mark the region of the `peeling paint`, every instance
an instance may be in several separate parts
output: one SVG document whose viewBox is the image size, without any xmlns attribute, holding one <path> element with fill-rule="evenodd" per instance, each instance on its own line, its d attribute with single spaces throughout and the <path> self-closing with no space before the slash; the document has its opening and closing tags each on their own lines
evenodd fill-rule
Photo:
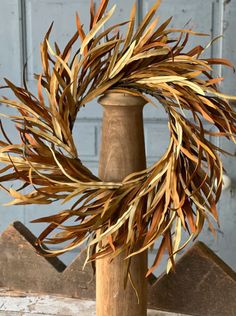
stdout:
<svg viewBox="0 0 236 316">
<path fill-rule="evenodd" d="M 60 297 L 46 296 L 36 296 L 20 297 L 2 296 L 1 292 L 0 298 L 1 302 L 0 309 L 0 316 L 26 316 L 30 315 L 45 316 L 78 316 L 95 316 L 95 309 L 96 304 L 95 301 L 91 301 L 72 299 Z M 162 311 L 148 310 L 148 316 L 189 316 L 183 314 L 171 313 Z"/>
</svg>

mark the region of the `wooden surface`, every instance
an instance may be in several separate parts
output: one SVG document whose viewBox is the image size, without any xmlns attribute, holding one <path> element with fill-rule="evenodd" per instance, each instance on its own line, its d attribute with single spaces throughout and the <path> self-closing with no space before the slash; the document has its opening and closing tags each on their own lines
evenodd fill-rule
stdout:
<svg viewBox="0 0 236 316">
<path fill-rule="evenodd" d="M 99 176 L 105 181 L 121 181 L 124 177 L 130 173 L 144 169 L 146 165 L 142 111 L 145 102 L 140 98 L 131 96 L 112 93 L 100 98 L 99 102 L 104 106 L 102 133 L 102 141 L 99 168 Z M 109 258 L 102 259 L 97 261 L 96 293 L 97 301 L 97 316 L 145 316 L 147 312 L 147 283 L 145 278 L 145 274 L 147 270 L 147 252 L 133 258 L 131 264 L 131 273 L 134 284 L 139 296 L 139 304 L 134 290 L 129 281 L 125 290 L 124 287 L 124 254 L 122 254 L 110 263 Z"/>
<path fill-rule="evenodd" d="M 20 222 L 15 222 L 6 229 L 0 236 L 0 287 L 31 293 L 55 295 L 61 295 L 67 297 L 74 297 L 82 299 L 95 299 L 95 277 L 90 263 L 83 270 L 83 266 L 86 254 L 78 252 L 78 255 L 71 264 L 67 266 L 57 257 L 45 257 L 38 254 L 35 248 L 36 237 Z"/>
<path fill-rule="evenodd" d="M 21 297 L 16 295 L 12 296 L 6 294 L 0 293 L 0 316 L 26 316 L 30 315 L 37 316 L 41 315 L 48 316 L 54 315 L 67 316 L 95 316 L 95 302 L 93 301 L 82 300 L 53 296 L 39 296 L 27 295 L 21 294 Z"/>
<path fill-rule="evenodd" d="M 48 296 L 28 295 L 21 293 L 1 291 L 0 289 L 0 316 L 55 316 L 53 315 L 62 316 L 96 316 L 95 307 L 95 301 L 87 300 L 82 300 L 66 298 L 58 296 Z M 181 314 L 171 313 L 160 311 L 148 310 L 148 316 L 188 316 Z M 119 315 L 123 316 L 123 314 Z"/>
<path fill-rule="evenodd" d="M 176 271 L 161 275 L 156 282 L 154 287 L 149 290 L 149 304 L 152 309 L 155 305 L 155 309 L 166 310 L 173 312 L 193 315 L 196 316 L 236 316 L 236 273 L 228 266 L 207 247 L 202 242 L 197 242 L 194 246 L 189 249 L 178 261 L 176 265 Z"/>
<path fill-rule="evenodd" d="M 42 315 L 54 315 L 55 306 L 53 297 L 44 295 L 57 295 L 62 297 L 62 304 L 58 304 L 59 312 L 55 312 L 58 315 L 76 315 L 76 309 L 74 314 L 70 308 L 68 314 L 62 314 L 64 304 L 71 302 L 73 307 L 79 304 L 78 309 L 80 316 L 95 315 L 95 285 L 92 268 L 87 266 L 83 271 L 84 257 L 79 256 L 67 267 L 57 258 L 47 259 L 38 255 L 32 243 L 35 238 L 21 222 L 11 224 L 0 237 L 0 316 L 5 315 L 15 316 L 16 315 L 27 316 L 31 314 L 40 315 L 38 311 L 42 309 Z M 148 309 L 163 310 L 173 313 L 181 313 L 198 316 L 236 316 L 236 273 L 232 270 L 204 244 L 197 241 L 176 263 L 176 273 L 164 274 L 157 279 L 152 274 L 148 279 Z M 91 310 L 81 299 L 93 301 Z M 118 281 L 117 286 L 122 285 L 122 278 L 117 275 Z M 66 297 L 76 298 L 79 300 L 67 300 Z M 46 312 L 51 305 L 50 314 Z M 104 271 L 104 280 L 106 280 L 106 271 Z M 113 262 L 109 267 L 113 269 Z M 152 315 L 159 315 L 152 311 Z M 92 312 L 87 315 L 87 310 Z"/>
</svg>

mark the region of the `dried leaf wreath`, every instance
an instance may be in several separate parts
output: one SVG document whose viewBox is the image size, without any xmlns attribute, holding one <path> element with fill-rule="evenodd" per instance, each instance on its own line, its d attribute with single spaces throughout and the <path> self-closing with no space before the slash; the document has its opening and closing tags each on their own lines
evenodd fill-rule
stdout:
<svg viewBox="0 0 236 316">
<path fill-rule="evenodd" d="M 25 82 L 23 89 L 6 80 L 7 85 L 15 94 L 17 101 L 4 98 L 1 102 L 18 110 L 19 115 L 7 115 L 15 123 L 22 142 L 14 145 L 7 136 L 1 124 L 2 135 L 6 138 L 0 142 L 0 162 L 7 164 L 1 171 L 0 181 L 22 180 L 23 185 L 19 190 L 7 189 L 14 200 L 7 205 L 49 204 L 60 199 L 63 204 L 76 200 L 74 204 L 55 215 L 33 221 L 49 223 L 47 227 L 38 238 L 38 243 L 44 250 L 44 245 L 68 242 L 60 251 L 46 250 L 48 255 L 56 255 L 85 244 L 88 248 L 88 259 L 93 260 L 109 255 L 113 258 L 124 250 L 129 258 L 151 247 L 157 239 L 161 238 L 160 246 L 153 264 L 147 275 L 155 269 L 165 251 L 169 253 L 168 270 L 173 266 L 176 254 L 187 245 L 190 239 L 198 237 L 206 220 L 214 230 L 212 223 L 218 220 L 216 205 L 221 193 L 223 168 L 219 153 L 224 151 L 208 140 L 210 136 L 224 136 L 235 143 L 236 115 L 226 100 L 236 98 L 221 94 L 216 86 L 223 78 L 212 78 L 212 65 L 220 64 L 232 67 L 231 63 L 224 59 L 205 59 L 201 57 L 205 49 L 201 46 L 197 46 L 187 52 L 186 46 L 190 35 L 202 35 L 187 29 L 168 29 L 171 18 L 160 25 L 155 15 L 161 1 L 156 2 L 135 31 L 136 4 L 133 7 L 129 21 L 102 29 L 114 12 L 115 6 L 106 13 L 109 0 L 102 0 L 97 10 L 91 0 L 91 18 L 89 31 L 86 35 L 78 14 L 76 18 L 77 30 L 62 52 L 56 43 L 54 49 L 48 44 L 52 25 L 48 31 L 41 46 L 42 74 L 36 76 L 38 83 L 38 95 L 33 95 L 28 89 Z M 169 119 L 170 143 L 163 157 L 148 169 L 128 175 L 121 183 L 105 183 L 83 165 L 77 152 L 72 133 L 74 124 L 80 108 L 90 101 L 107 92 L 108 90 L 142 97 L 149 102 L 149 96 L 154 97 L 166 110 Z M 114 30 L 127 23 L 127 33 L 124 37 Z M 203 119 L 215 126 L 215 132 L 206 130 L 203 125 Z M 181 234 L 183 229 L 189 233 L 188 239 L 182 242 Z M 187 119 L 184 114 L 187 109 L 192 115 L 192 119 Z M 29 194 L 20 193 L 26 187 L 32 188 Z M 74 226 L 67 223 L 68 219 L 74 220 Z M 72 55 L 72 47 L 77 49 Z"/>
</svg>

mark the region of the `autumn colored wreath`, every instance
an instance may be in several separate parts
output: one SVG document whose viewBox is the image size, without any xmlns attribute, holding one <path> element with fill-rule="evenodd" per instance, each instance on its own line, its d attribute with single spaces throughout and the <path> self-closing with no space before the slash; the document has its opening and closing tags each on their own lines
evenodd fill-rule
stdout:
<svg viewBox="0 0 236 316">
<path fill-rule="evenodd" d="M 2 134 L 6 139 L 0 141 L 0 162 L 6 165 L 1 170 L 0 182 L 22 180 L 23 186 L 18 190 L 6 189 L 14 199 L 7 205 L 38 204 L 49 204 L 60 199 L 65 204 L 74 201 L 73 205 L 54 215 L 35 220 L 34 222 L 44 222 L 49 224 L 38 238 L 38 244 L 44 249 L 44 245 L 67 243 L 61 250 L 45 250 L 50 255 L 56 255 L 85 244 L 88 249 L 88 260 L 94 260 L 109 254 L 114 257 L 124 250 L 129 258 L 151 247 L 157 239 L 161 238 L 160 246 L 153 265 L 148 271 L 149 275 L 158 264 L 165 250 L 169 253 L 168 270 L 173 266 L 176 254 L 187 245 L 190 240 L 197 237 L 206 220 L 213 231 L 212 220 L 218 222 L 216 204 L 221 194 L 223 168 L 219 153 L 224 151 L 209 141 L 209 136 L 223 136 L 235 142 L 236 122 L 236 114 L 226 100 L 236 98 L 221 94 L 216 86 L 223 78 L 213 78 L 212 73 L 212 65 L 219 64 L 232 66 L 229 61 L 222 59 L 206 59 L 201 56 L 205 49 L 199 45 L 188 51 L 186 47 L 190 35 L 201 35 L 189 29 L 168 29 L 171 18 L 160 25 L 155 15 L 161 1 L 156 2 L 135 31 L 136 4 L 133 7 L 129 21 L 103 28 L 114 12 L 115 7 L 105 13 L 109 0 L 102 0 L 96 11 L 92 0 L 90 13 L 91 17 L 89 32 L 86 34 L 77 14 L 76 18 L 77 30 L 62 52 L 56 43 L 54 50 L 49 43 L 50 27 L 41 46 L 42 74 L 36 76 L 38 84 L 38 95 L 33 95 L 25 85 L 21 88 L 6 80 L 7 85 L 17 97 L 17 101 L 4 98 L 1 102 L 18 110 L 19 115 L 7 115 L 15 123 L 21 139 L 20 144 L 13 144 L 7 136 L 1 124 Z M 129 175 L 119 183 L 105 183 L 83 165 L 77 152 L 72 132 L 75 121 L 80 108 L 107 91 L 124 93 L 139 96 L 152 104 L 154 99 L 157 106 L 163 106 L 167 112 L 170 140 L 168 148 L 160 160 L 148 169 Z M 115 29 L 126 24 L 127 32 L 124 37 Z M 215 127 L 215 131 L 209 131 L 204 127 L 203 120 Z M 183 243 L 181 235 L 183 228 L 190 236 Z M 27 187 L 32 189 L 26 194 L 21 190 Z M 187 110 L 191 115 L 191 119 L 184 116 Z M 72 219 L 74 224 L 66 222 Z"/>
</svg>

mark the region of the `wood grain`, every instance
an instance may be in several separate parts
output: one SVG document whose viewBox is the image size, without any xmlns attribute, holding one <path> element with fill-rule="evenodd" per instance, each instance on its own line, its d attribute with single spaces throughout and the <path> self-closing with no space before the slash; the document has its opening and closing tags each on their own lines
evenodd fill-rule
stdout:
<svg viewBox="0 0 236 316">
<path fill-rule="evenodd" d="M 113 93 L 109 93 L 99 99 L 99 101 L 104 107 L 102 134 L 102 138 L 99 167 L 99 176 L 105 181 L 121 181 L 124 177 L 130 173 L 144 169 L 146 165 L 142 111 L 145 103 L 142 98 L 123 94 Z M 97 316 L 143 316 L 147 315 L 147 285 L 145 275 L 147 268 L 147 254 L 146 252 L 132 259 L 131 268 L 132 279 L 139 294 L 139 304 L 134 290 L 129 281 L 126 288 L 124 288 L 124 254 L 122 254 L 110 262 L 108 258 L 98 260 L 96 266 L 97 271 L 96 282 L 97 308 Z"/>
</svg>

